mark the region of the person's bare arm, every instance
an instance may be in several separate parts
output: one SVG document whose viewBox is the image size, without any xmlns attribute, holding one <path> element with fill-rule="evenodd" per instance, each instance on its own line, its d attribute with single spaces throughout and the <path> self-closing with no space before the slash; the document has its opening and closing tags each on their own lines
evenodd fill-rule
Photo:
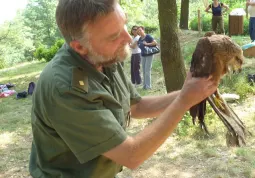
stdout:
<svg viewBox="0 0 255 178">
<path fill-rule="evenodd" d="M 135 42 L 130 44 L 130 46 L 133 50 L 134 49 L 136 48 L 138 44 L 137 45 L 137 41 Z"/>
<path fill-rule="evenodd" d="M 139 103 L 136 104 L 131 106 L 131 117 L 134 118 L 151 118 L 156 117 L 166 109 L 175 99 L 178 96 L 180 92 L 180 89 L 179 91 L 175 91 L 161 96 L 147 96 L 142 98 Z"/>
<path fill-rule="evenodd" d="M 228 5 L 223 4 L 223 6 L 221 7 L 225 8 L 225 12 L 229 10 L 229 9 Z"/>
<path fill-rule="evenodd" d="M 114 161 L 131 169 L 135 169 L 153 154 L 160 146 L 170 135 L 173 131 L 187 110 L 192 106 L 198 103 L 213 93 L 216 89 L 218 84 L 216 84 L 208 79 L 201 79 L 191 78 L 191 75 L 189 74 L 179 95 L 174 100 L 157 119 L 134 137 L 129 137 L 121 144 L 112 149 L 102 155 Z"/>
<path fill-rule="evenodd" d="M 211 13 L 211 11 L 208 11 L 211 9 L 209 5 L 205 10 L 205 12 Z"/>
<path fill-rule="evenodd" d="M 148 43 L 144 41 L 144 45 L 149 46 L 153 46 L 157 45 L 157 43 L 154 39 L 151 43 Z"/>
</svg>

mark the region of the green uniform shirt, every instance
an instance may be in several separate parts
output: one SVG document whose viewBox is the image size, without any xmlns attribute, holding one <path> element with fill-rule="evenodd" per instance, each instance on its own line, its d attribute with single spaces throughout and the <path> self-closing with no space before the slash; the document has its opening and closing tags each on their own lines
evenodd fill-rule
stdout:
<svg viewBox="0 0 255 178">
<path fill-rule="evenodd" d="M 85 60 L 72 50 L 66 43 L 58 52 L 54 58 L 45 68 L 41 74 L 33 94 L 32 119 L 33 140 L 29 167 L 32 177 L 37 177 L 86 178 L 113 178 L 120 171 L 122 167 L 116 163 L 101 154 L 122 143 L 127 137 L 125 130 L 127 118 L 129 115 L 130 105 L 138 102 L 141 98 L 124 73 L 120 63 L 104 68 L 104 72 L 99 72 Z"/>
</svg>

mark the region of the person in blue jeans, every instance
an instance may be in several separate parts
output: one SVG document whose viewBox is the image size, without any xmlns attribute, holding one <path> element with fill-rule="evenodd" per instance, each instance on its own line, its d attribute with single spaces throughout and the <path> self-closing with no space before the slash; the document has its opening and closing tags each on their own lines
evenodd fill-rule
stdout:
<svg viewBox="0 0 255 178">
<path fill-rule="evenodd" d="M 250 17 L 249 22 L 249 31 L 251 42 L 255 42 L 255 0 L 247 0 L 246 5 L 246 11 L 249 12 L 246 14 L 248 19 L 248 14 L 249 14 Z"/>
<path fill-rule="evenodd" d="M 152 62 L 154 55 L 151 55 L 147 56 L 144 54 L 145 48 L 145 46 L 153 46 L 157 45 L 157 43 L 154 38 L 150 35 L 145 33 L 145 29 L 142 26 L 137 29 L 137 32 L 140 37 L 139 42 L 138 40 L 138 45 L 141 50 L 142 67 L 143 75 L 143 89 L 147 90 L 152 88 L 151 83 L 151 74 Z"/>
</svg>

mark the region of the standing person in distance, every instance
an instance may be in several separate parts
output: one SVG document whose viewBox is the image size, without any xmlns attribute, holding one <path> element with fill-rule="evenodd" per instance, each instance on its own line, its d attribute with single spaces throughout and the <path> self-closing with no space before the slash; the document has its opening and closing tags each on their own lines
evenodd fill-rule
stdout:
<svg viewBox="0 0 255 178">
<path fill-rule="evenodd" d="M 131 34 L 133 37 L 132 41 L 130 45 L 131 51 L 132 52 L 131 59 L 131 79 L 132 83 L 136 86 L 140 85 L 142 81 L 141 80 L 140 70 L 141 54 L 141 50 L 138 46 L 138 42 L 140 37 L 137 33 L 138 26 L 133 26 L 131 30 Z"/>
<path fill-rule="evenodd" d="M 255 42 L 255 0 L 247 0 L 246 5 L 246 15 L 247 19 L 249 14 L 250 17 L 249 22 L 249 33 L 251 41 L 251 42 Z"/>
<path fill-rule="evenodd" d="M 208 6 L 205 10 L 205 12 L 212 13 L 212 30 L 217 34 L 225 34 L 224 25 L 223 13 L 223 8 L 227 9 L 226 10 L 226 12 L 229 8 L 228 6 L 223 3 L 222 3 L 217 0 L 213 0 L 213 3 Z M 208 11 L 211 9 L 213 11 Z M 216 29 L 219 28 L 219 31 Z"/>
<path fill-rule="evenodd" d="M 153 46 L 157 45 L 157 43 L 154 39 L 150 34 L 146 34 L 145 31 L 144 26 L 143 28 L 142 26 L 138 28 L 137 32 L 140 37 L 139 41 L 138 42 L 139 47 L 141 50 L 142 65 L 143 77 L 143 89 L 147 90 L 152 88 L 151 81 L 151 73 L 152 63 L 154 55 L 145 55 L 144 50 L 145 52 L 145 46 Z"/>
</svg>

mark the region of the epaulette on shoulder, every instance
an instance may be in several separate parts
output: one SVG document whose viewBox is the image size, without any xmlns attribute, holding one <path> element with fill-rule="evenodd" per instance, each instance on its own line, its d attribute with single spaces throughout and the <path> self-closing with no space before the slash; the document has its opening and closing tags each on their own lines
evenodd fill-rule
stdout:
<svg viewBox="0 0 255 178">
<path fill-rule="evenodd" d="M 79 67 L 74 67 L 72 73 L 72 88 L 85 93 L 88 93 L 88 77 L 86 73 L 83 71 L 85 70 Z"/>
</svg>

